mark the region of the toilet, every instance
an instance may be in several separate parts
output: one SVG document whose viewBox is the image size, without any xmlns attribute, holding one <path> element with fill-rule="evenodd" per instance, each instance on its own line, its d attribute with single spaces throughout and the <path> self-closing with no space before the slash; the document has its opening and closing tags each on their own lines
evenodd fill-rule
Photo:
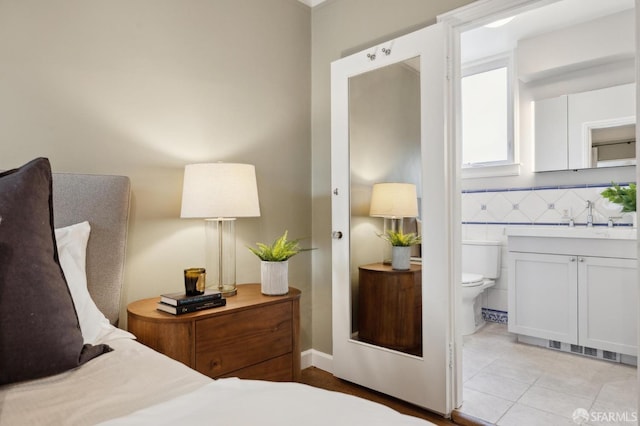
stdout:
<svg viewBox="0 0 640 426">
<path fill-rule="evenodd" d="M 500 274 L 501 264 L 501 243 L 497 241 L 479 241 L 465 240 L 462 244 L 462 298 L 461 329 L 463 335 L 473 334 L 486 323 L 482 317 L 482 295 L 485 289 L 492 287 Z"/>
</svg>

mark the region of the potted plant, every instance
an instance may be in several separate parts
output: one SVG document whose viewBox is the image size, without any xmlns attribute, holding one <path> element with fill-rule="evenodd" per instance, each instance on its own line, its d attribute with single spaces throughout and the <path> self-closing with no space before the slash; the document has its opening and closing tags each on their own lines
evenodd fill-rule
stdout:
<svg viewBox="0 0 640 426">
<path fill-rule="evenodd" d="M 284 234 L 277 238 L 274 242 L 269 245 L 262 243 L 256 243 L 256 247 L 248 247 L 250 251 L 261 259 L 261 285 L 262 293 L 266 295 L 283 295 L 288 293 L 288 259 L 303 251 L 312 250 L 301 248 L 299 243 L 301 239 L 289 240 L 287 238 L 289 232 L 285 230 Z"/>
<path fill-rule="evenodd" d="M 421 243 L 421 237 L 413 233 L 404 234 L 402 231 L 398 231 L 388 230 L 385 234 L 381 234 L 380 237 L 390 243 L 392 247 L 392 268 L 396 270 L 406 270 L 410 269 L 410 254 L 411 246 Z"/>
<path fill-rule="evenodd" d="M 618 184 L 612 182 L 612 187 L 610 187 L 601 192 L 601 195 L 609 201 L 622 207 L 621 213 L 631 213 L 633 220 L 633 226 L 637 227 L 636 206 L 636 183 L 631 183 L 626 187 L 622 187 Z"/>
</svg>

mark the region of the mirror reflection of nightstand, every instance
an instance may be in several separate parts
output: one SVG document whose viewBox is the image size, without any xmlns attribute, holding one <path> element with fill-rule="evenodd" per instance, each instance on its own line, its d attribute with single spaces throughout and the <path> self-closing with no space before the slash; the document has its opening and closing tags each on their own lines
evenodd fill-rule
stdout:
<svg viewBox="0 0 640 426">
<path fill-rule="evenodd" d="M 421 264 L 411 264 L 410 269 L 405 271 L 393 270 L 390 265 L 377 263 L 359 266 L 358 327 L 358 340 L 395 350 L 421 356 L 422 352 L 422 295 Z"/>
</svg>

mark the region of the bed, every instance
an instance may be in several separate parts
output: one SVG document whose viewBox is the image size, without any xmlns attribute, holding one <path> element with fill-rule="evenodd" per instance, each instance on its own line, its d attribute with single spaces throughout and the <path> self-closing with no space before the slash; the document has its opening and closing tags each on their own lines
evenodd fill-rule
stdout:
<svg viewBox="0 0 640 426">
<path fill-rule="evenodd" d="M 164 424 L 214 425 L 427 425 L 427 421 L 403 415 L 385 406 L 349 395 L 323 390 L 298 383 L 280 383 L 232 378 L 214 380 L 137 342 L 133 335 L 117 327 L 122 289 L 129 206 L 129 181 L 126 177 L 71 174 L 51 174 L 49 160 L 40 157 L 21 167 L 0 174 L 0 367 L 0 425 L 160 425 Z"/>
</svg>

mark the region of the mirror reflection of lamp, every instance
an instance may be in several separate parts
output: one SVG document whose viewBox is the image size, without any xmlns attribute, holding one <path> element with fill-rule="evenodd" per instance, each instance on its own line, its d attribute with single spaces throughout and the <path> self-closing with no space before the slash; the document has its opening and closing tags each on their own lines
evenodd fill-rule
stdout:
<svg viewBox="0 0 640 426">
<path fill-rule="evenodd" d="M 259 217 L 260 213 L 255 169 L 254 165 L 225 163 L 205 163 L 185 165 L 183 188 L 181 218 L 205 218 L 205 264 L 207 272 L 207 284 L 213 281 L 213 287 L 221 292 L 226 297 L 236 295 L 236 276 L 235 219 L 241 217 Z"/>
<path fill-rule="evenodd" d="M 418 216 L 418 209 L 416 185 L 408 183 L 378 183 L 373 185 L 370 209 L 369 215 L 373 217 L 380 217 L 384 218 L 383 231 L 386 235 L 387 231 L 404 232 L 403 227 L 403 222 L 404 218 L 414 218 Z M 391 264 L 391 244 L 385 243 L 383 258 L 383 263 L 387 264 Z"/>
</svg>

